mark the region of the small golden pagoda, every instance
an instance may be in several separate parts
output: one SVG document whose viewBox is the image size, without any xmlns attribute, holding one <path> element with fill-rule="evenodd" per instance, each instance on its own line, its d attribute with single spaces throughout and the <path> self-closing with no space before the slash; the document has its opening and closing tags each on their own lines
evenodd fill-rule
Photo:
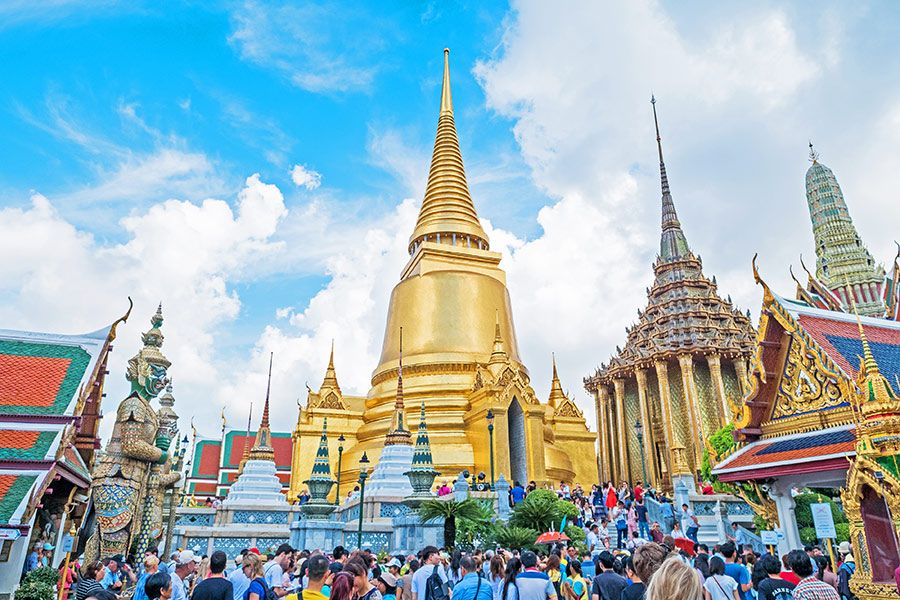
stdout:
<svg viewBox="0 0 900 600">
<path fill-rule="evenodd" d="M 850 538 L 857 568 L 850 582 L 851 588 L 860 598 L 873 599 L 897 598 L 897 589 L 893 573 L 900 563 L 900 547 L 897 542 L 900 529 L 900 400 L 888 380 L 881 372 L 872 352 L 862 324 L 858 323 L 864 353 L 856 382 L 858 389 L 845 390 L 857 418 L 857 433 L 856 454 L 847 473 L 847 483 L 841 494 L 844 508 L 850 524 Z"/>
<path fill-rule="evenodd" d="M 715 277 L 709 279 L 703 274 L 701 258 L 692 252 L 677 216 L 664 162 L 654 99 L 651 99 L 656 130 L 660 169 L 662 210 L 660 252 L 653 267 L 655 280 L 647 292 L 648 304 L 644 311 L 638 310 L 638 323 L 626 329 L 627 339 L 624 349 L 617 347 L 615 355 L 584 380 L 585 389 L 595 397 L 600 445 L 600 473 L 603 480 L 634 482 L 646 478 L 656 487 L 671 489 L 672 476 L 696 474 L 701 466 L 702 452 L 710 435 L 726 424 L 731 416 L 729 400 L 738 400 L 746 391 L 748 361 L 753 351 L 755 334 L 749 318 L 734 307 L 730 299 L 719 296 Z M 643 435 L 638 437 L 636 425 L 640 420 Z"/>
<path fill-rule="evenodd" d="M 373 463 L 377 462 L 394 418 L 400 367 L 399 330 L 403 330 L 403 397 L 413 406 L 425 405 L 435 470 L 452 479 L 462 470 L 490 472 L 490 452 L 486 415 L 493 411 L 495 472 L 511 480 L 545 482 L 564 480 L 585 483 L 596 481 L 595 435 L 588 430 L 581 412 L 569 399 L 555 391 L 551 405 L 540 402 L 530 384 L 529 372 L 520 358 L 504 271 L 500 269 L 501 254 L 491 251 L 488 237 L 480 224 L 467 183 L 455 125 L 449 75 L 449 50 L 445 50 L 443 81 L 438 128 L 424 200 L 408 247 L 410 258 L 392 292 L 380 360 L 373 373 L 370 390 L 366 399 L 341 395 L 331 362 L 321 390 L 309 393 L 306 407 L 301 409 L 294 437 L 294 493 L 309 473 L 324 417 L 329 416 L 329 451 L 334 452 L 338 444 L 335 435 L 345 435 L 340 478 L 344 483 L 355 481 L 363 452 Z"/>
</svg>

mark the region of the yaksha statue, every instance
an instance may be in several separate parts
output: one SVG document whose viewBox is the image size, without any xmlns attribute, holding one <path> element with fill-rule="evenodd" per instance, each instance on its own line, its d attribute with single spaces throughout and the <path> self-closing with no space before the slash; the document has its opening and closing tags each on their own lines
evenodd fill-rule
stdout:
<svg viewBox="0 0 900 600">
<path fill-rule="evenodd" d="M 149 402 L 168 385 L 167 370 L 172 363 L 159 351 L 164 339 L 160 329 L 163 322 L 161 305 L 151 320 L 152 328 L 142 335 L 143 348 L 127 363 L 126 379 L 131 383 L 131 393 L 119 405 L 111 437 L 104 452 L 100 455 L 94 469 L 91 496 L 96 522 L 85 547 L 86 560 L 110 557 L 118 554 L 127 555 L 131 545 L 141 529 L 144 502 L 148 500 L 150 477 L 153 465 L 165 465 L 168 461 L 167 451 L 174 432 L 172 422 L 160 424 L 160 417 Z M 173 485 L 179 478 L 178 474 L 157 472 L 153 485 Z"/>
</svg>

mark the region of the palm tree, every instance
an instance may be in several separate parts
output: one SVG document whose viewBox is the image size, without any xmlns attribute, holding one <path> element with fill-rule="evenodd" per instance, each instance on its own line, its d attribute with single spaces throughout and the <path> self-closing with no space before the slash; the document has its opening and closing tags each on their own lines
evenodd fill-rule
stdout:
<svg viewBox="0 0 900 600">
<path fill-rule="evenodd" d="M 453 500 L 443 500 L 437 499 L 424 501 L 418 509 L 418 514 L 422 522 L 440 519 L 444 520 L 444 545 L 451 549 L 455 547 L 457 521 L 469 521 L 476 522 L 483 518 L 484 512 L 480 501 L 472 498 L 468 498 L 460 502 Z"/>
</svg>

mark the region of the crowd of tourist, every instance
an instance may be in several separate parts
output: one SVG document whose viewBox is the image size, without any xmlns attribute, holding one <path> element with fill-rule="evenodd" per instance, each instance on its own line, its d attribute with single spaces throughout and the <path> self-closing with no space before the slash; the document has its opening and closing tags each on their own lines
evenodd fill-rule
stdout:
<svg viewBox="0 0 900 600">
<path fill-rule="evenodd" d="M 855 569 L 849 542 L 838 546 L 840 560 L 836 568 L 818 546 L 810 546 L 779 556 L 755 552 L 744 530 L 735 524 L 726 540 L 711 547 L 698 541 L 699 521 L 686 503 L 677 509 L 665 495 L 638 482 L 634 485 L 593 485 L 590 491 L 563 483 L 555 490 L 559 498 L 573 503 L 578 510 L 570 522 L 584 530 L 584 544 L 538 545 L 538 551 L 496 548 L 453 552 L 429 546 L 412 555 L 375 554 L 366 550 L 348 551 L 339 545 L 329 553 L 322 550 L 296 550 L 286 543 L 265 553 L 256 548 L 246 548 L 233 558 L 220 551 L 202 557 L 187 548 L 162 560 L 151 550 L 138 565 L 119 556 L 82 565 L 72 562 L 67 583 L 75 600 L 113 600 L 130 596 L 135 600 L 650 600 L 856 600 L 848 583 Z M 515 482 L 509 493 L 510 506 L 520 505 L 537 486 Z M 657 519 L 650 519 L 649 498 L 658 504 Z"/>
</svg>

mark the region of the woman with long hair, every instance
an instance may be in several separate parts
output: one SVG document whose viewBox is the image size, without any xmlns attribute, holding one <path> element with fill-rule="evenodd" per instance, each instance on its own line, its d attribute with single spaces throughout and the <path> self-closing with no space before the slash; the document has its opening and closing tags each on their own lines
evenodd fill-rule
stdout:
<svg viewBox="0 0 900 600">
<path fill-rule="evenodd" d="M 492 587 L 494 600 L 501 600 L 501 589 L 505 576 L 505 562 L 501 553 L 497 552 L 491 559 L 489 565 L 489 571 L 488 580 Z"/>
<path fill-rule="evenodd" d="M 243 600 L 265 600 L 267 590 L 267 586 L 264 576 L 264 564 L 260 559 L 260 557 L 252 553 L 245 554 L 242 566 L 243 573 L 250 581 L 250 585 L 244 593 Z"/>
<path fill-rule="evenodd" d="M 739 600 L 738 587 L 738 583 L 731 577 L 725 574 L 725 563 L 720 557 L 715 556 L 710 559 L 710 575 L 704 583 L 705 595 L 706 600 Z"/>
<path fill-rule="evenodd" d="M 545 574 L 548 576 L 556 591 L 558 597 L 561 592 L 560 583 L 561 585 L 561 574 L 560 569 L 561 563 L 559 554 L 553 552 L 547 559 L 546 566 L 544 570 Z"/>
<path fill-rule="evenodd" d="M 665 560 L 660 568 L 651 578 L 646 591 L 645 600 L 703 600 L 703 587 L 700 582 L 699 574 L 692 568 L 682 561 L 670 557 Z"/>
<path fill-rule="evenodd" d="M 577 560 L 573 560 L 567 563 L 566 570 L 566 578 L 561 585 L 562 597 L 565 600 L 588 600 L 588 584 L 582 577 L 581 563 Z"/>
<path fill-rule="evenodd" d="M 705 554 L 698 554 L 693 560 L 693 565 L 694 567 L 702 577 L 703 583 L 710 574 L 709 567 L 709 555 Z"/>
<path fill-rule="evenodd" d="M 354 577 L 349 571 L 342 571 L 334 576 L 331 586 L 329 600 L 351 600 L 354 589 Z"/>
<path fill-rule="evenodd" d="M 608 513 L 617 505 L 618 501 L 618 496 L 615 488 L 612 481 L 608 481 L 605 490 L 606 497 L 605 504 Z"/>
<path fill-rule="evenodd" d="M 506 563 L 505 576 L 502 587 L 501 600 L 518 600 L 518 590 L 516 582 L 516 578 L 518 574 L 522 569 L 522 564 L 519 558 L 513 557 Z"/>
<path fill-rule="evenodd" d="M 365 563 L 359 559 L 351 559 L 344 565 L 343 570 L 353 576 L 353 581 L 355 596 L 358 600 L 382 600 L 381 594 L 377 588 L 371 584 L 368 578 L 368 569 Z"/>
</svg>

